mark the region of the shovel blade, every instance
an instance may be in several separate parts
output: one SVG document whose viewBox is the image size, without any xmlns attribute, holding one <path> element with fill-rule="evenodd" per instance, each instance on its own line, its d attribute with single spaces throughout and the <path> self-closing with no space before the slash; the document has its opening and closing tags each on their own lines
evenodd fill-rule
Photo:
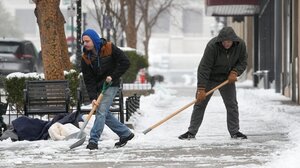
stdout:
<svg viewBox="0 0 300 168">
<path fill-rule="evenodd" d="M 86 136 L 86 134 L 84 132 L 80 131 L 78 132 L 76 132 L 71 134 L 65 138 L 65 140 L 74 139 L 80 139 Z"/>
<path fill-rule="evenodd" d="M 71 134 L 65 138 L 65 140 L 74 139 L 80 139 L 77 141 L 68 148 L 72 149 L 75 148 L 81 145 L 85 142 L 86 138 L 86 134 L 82 131 L 81 131 Z"/>
<path fill-rule="evenodd" d="M 65 140 L 68 140 L 77 138 L 78 134 L 80 133 L 78 132 L 71 134 L 66 137 Z"/>
<path fill-rule="evenodd" d="M 86 136 L 84 136 L 81 138 L 76 142 L 69 147 L 71 149 L 75 148 L 82 145 L 85 141 L 86 140 Z"/>
</svg>

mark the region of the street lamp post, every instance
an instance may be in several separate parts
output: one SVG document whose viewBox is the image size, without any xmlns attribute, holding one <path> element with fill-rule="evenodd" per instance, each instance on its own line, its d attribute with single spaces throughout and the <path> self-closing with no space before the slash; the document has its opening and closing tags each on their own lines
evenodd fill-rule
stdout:
<svg viewBox="0 0 300 168">
<path fill-rule="evenodd" d="M 112 19 L 110 15 L 104 15 L 103 20 L 103 27 L 106 29 L 107 33 L 107 40 L 110 41 L 110 31 L 112 27 Z"/>
<path fill-rule="evenodd" d="M 74 42 L 74 38 L 75 40 L 74 35 L 74 18 L 76 14 L 75 11 L 74 3 L 73 0 L 72 0 L 70 6 L 68 8 L 68 16 L 71 17 L 71 52 L 74 53 L 74 45 L 75 47 Z"/>
<path fill-rule="evenodd" d="M 83 11 L 82 16 L 83 14 L 83 22 L 82 26 L 84 27 L 82 27 L 83 33 L 86 29 L 87 23 L 87 13 Z"/>
<path fill-rule="evenodd" d="M 77 43 L 76 58 L 76 66 L 79 71 L 81 71 L 80 63 L 81 59 L 82 52 L 81 49 L 81 25 L 82 21 L 81 6 L 81 0 L 77 0 L 77 16 L 76 20 L 77 26 L 77 40 L 76 38 Z"/>
</svg>

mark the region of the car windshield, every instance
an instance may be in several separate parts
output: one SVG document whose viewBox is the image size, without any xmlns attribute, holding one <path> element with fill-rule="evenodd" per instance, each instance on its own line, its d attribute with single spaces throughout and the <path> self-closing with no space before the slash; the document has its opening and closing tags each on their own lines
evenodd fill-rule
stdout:
<svg viewBox="0 0 300 168">
<path fill-rule="evenodd" d="M 8 42 L 0 42 L 0 53 L 16 53 L 17 49 L 18 49 L 19 45 L 18 43 Z"/>
</svg>

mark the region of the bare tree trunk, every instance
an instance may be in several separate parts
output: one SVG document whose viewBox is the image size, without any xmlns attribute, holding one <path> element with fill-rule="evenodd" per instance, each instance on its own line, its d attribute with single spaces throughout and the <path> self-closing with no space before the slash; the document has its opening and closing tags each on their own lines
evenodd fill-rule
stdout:
<svg viewBox="0 0 300 168">
<path fill-rule="evenodd" d="M 136 0 L 116 0 L 113 2 L 119 2 L 119 6 L 117 6 L 113 7 L 113 4 L 111 0 L 103 0 L 102 2 L 106 4 L 105 9 L 106 13 L 113 17 L 116 22 L 115 22 L 113 30 L 114 30 L 114 34 L 116 31 L 119 25 L 120 25 L 121 29 L 121 32 L 125 31 L 127 46 L 132 48 L 136 48 L 137 44 L 137 32 L 139 25 L 139 21 L 137 25 L 136 22 Z M 115 34 L 113 35 L 115 40 L 116 40 L 118 36 L 119 35 Z"/>
<path fill-rule="evenodd" d="M 145 40 L 143 42 L 144 46 L 145 56 L 146 60 L 148 60 L 149 42 L 151 35 L 151 27 L 149 27 L 148 15 L 149 7 L 149 1 L 147 0 L 144 3 L 144 4 L 142 12 L 144 17 L 143 19 L 144 23 L 145 35 Z"/>
<path fill-rule="evenodd" d="M 59 9 L 58 11 L 58 20 L 59 24 L 58 25 L 57 24 L 58 28 L 59 35 L 58 35 L 61 48 L 61 52 L 63 67 L 64 70 L 69 71 L 72 67 L 72 63 L 71 65 L 70 58 L 68 52 L 67 40 L 66 39 L 65 35 L 64 24 L 66 23 L 63 15 Z"/>
<path fill-rule="evenodd" d="M 126 38 L 128 47 L 135 48 L 136 48 L 137 44 L 137 33 L 136 26 L 135 22 L 136 2 L 135 0 L 128 0 L 126 1 L 127 5 L 127 14 L 128 12 L 127 19 L 127 24 L 125 28 Z"/>
<path fill-rule="evenodd" d="M 117 42 L 118 44 L 117 37 L 119 32 L 118 31 L 118 30 L 120 23 L 116 18 L 114 20 L 113 18 L 115 17 L 111 17 L 114 15 L 112 10 L 108 10 L 106 11 L 108 16 L 110 16 L 112 24 L 111 28 L 112 30 L 112 38 L 111 38 L 114 43 L 118 45 Z M 112 0 L 107 0 L 106 5 L 106 9 L 113 9 L 117 14 L 119 13 L 117 5 L 114 4 L 110 1 Z"/>
<path fill-rule="evenodd" d="M 139 0 L 138 3 L 139 10 L 142 12 L 144 25 L 144 33 L 145 40 L 143 41 L 145 54 L 146 59 L 148 60 L 149 53 L 149 43 L 152 33 L 152 29 L 157 22 L 158 19 L 161 14 L 166 11 L 172 6 L 173 2 L 173 0 L 162 0 L 157 3 L 153 1 L 149 0 Z M 156 7 L 155 14 L 154 12 L 150 18 L 149 13 L 150 8 L 154 9 L 152 8 Z"/>
<path fill-rule="evenodd" d="M 93 1 L 95 8 L 96 16 L 94 16 L 96 20 L 96 22 L 97 22 L 100 29 L 100 33 L 101 37 L 104 37 L 103 19 L 103 13 L 104 15 L 102 4 L 103 6 L 103 2 L 99 2 L 99 0 L 93 0 Z M 92 10 L 90 10 L 90 12 L 93 16 Z"/>
<path fill-rule="evenodd" d="M 64 79 L 64 75 L 63 73 L 64 67 L 63 62 L 65 61 L 62 56 L 62 50 L 60 34 L 59 27 L 63 27 L 63 19 L 59 19 L 60 10 L 59 8 L 60 0 L 36 0 L 36 6 L 35 13 L 39 27 L 40 33 L 41 44 L 43 61 L 45 78 L 47 80 L 55 80 Z M 65 36 L 61 37 L 65 39 Z"/>
</svg>

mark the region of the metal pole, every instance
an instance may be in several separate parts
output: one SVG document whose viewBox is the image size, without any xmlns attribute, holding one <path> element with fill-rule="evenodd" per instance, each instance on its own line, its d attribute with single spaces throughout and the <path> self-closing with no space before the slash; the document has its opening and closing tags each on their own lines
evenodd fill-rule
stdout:
<svg viewBox="0 0 300 168">
<path fill-rule="evenodd" d="M 81 17 L 82 19 L 81 8 L 81 0 L 77 0 L 77 17 L 76 21 L 77 25 L 77 43 L 76 60 L 76 64 L 77 70 L 81 71 L 81 65 L 80 67 L 81 61 L 82 52 L 81 49 L 81 25 L 82 21 Z"/>
<path fill-rule="evenodd" d="M 264 70 L 263 72 L 264 84 L 264 89 L 269 89 L 270 88 L 269 81 L 269 74 L 268 76 L 269 71 L 268 70 Z"/>
<path fill-rule="evenodd" d="M 82 27 L 83 33 L 86 29 L 87 23 L 87 13 L 84 12 L 83 15 L 83 29 Z"/>
<path fill-rule="evenodd" d="M 71 44 L 71 51 L 73 55 L 75 49 L 74 48 L 74 18 L 72 14 L 71 19 L 71 41 L 72 39 Z M 74 7 L 74 5 L 72 1 L 71 2 L 71 11 L 73 11 Z"/>
<path fill-rule="evenodd" d="M 110 29 L 107 29 L 107 41 L 110 41 Z"/>
<path fill-rule="evenodd" d="M 254 18 L 254 46 L 253 44 L 254 48 L 254 52 L 253 63 L 254 72 L 258 71 L 259 70 L 258 67 L 258 62 L 259 56 L 258 58 L 259 52 L 259 44 L 258 46 L 259 42 L 259 19 L 258 15 L 255 15 Z M 257 87 L 258 85 L 259 80 L 259 76 L 258 75 L 254 75 L 253 78 L 253 83 L 254 87 Z"/>
<path fill-rule="evenodd" d="M 275 62 L 274 68 L 275 74 L 275 91 L 276 93 L 280 93 L 281 89 L 281 73 L 282 65 L 281 67 L 282 61 L 282 45 L 281 47 L 282 39 L 282 32 L 281 34 L 282 26 L 282 18 L 281 20 L 282 12 L 282 8 L 281 10 L 282 4 L 282 0 L 275 0 L 274 15 L 275 16 L 274 20 L 274 30 L 275 34 L 274 38 L 274 42 L 275 50 L 274 48 Z"/>
</svg>

